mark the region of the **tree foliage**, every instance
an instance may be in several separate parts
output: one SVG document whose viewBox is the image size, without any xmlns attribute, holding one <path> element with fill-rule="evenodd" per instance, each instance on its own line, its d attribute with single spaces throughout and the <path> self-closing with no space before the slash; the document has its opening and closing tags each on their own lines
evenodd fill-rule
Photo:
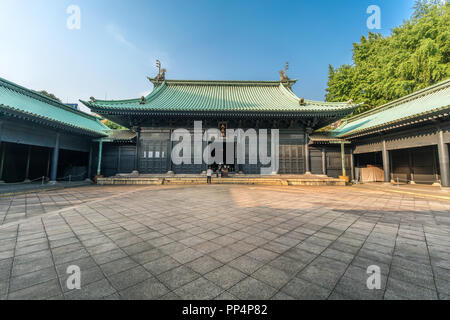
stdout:
<svg viewBox="0 0 450 320">
<path fill-rule="evenodd" d="M 40 91 L 37 92 L 48 97 L 54 100 L 61 102 L 61 100 L 53 94 L 48 92 L 44 90 Z"/>
<path fill-rule="evenodd" d="M 126 129 L 126 128 L 120 125 L 109 120 L 105 120 L 103 123 L 108 127 L 111 129 L 116 130 L 122 130 Z"/>
<path fill-rule="evenodd" d="M 381 105 L 439 82 L 446 79 L 450 76 L 450 3 L 436 0 L 421 1 L 416 1 L 415 11 L 412 17 L 402 25 L 393 29 L 392 34 L 387 37 L 373 33 L 369 33 L 368 37 L 362 37 L 360 43 L 353 44 L 353 65 L 344 65 L 336 69 L 331 66 L 329 68 L 329 78 L 326 99 L 328 101 L 347 101 L 351 99 L 356 102 L 364 102 L 364 105 L 354 113 L 359 113 Z"/>
</svg>

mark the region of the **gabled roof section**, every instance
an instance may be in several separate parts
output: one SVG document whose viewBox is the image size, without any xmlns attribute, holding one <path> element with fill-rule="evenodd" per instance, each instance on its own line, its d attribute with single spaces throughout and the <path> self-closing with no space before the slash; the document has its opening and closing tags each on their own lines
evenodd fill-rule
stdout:
<svg viewBox="0 0 450 320">
<path fill-rule="evenodd" d="M 149 79 L 155 83 L 155 89 L 144 99 L 121 100 L 117 101 L 94 100 L 89 102 L 80 101 L 97 113 L 118 111 L 123 112 L 194 112 L 243 113 L 247 112 L 268 113 L 280 113 L 318 115 L 338 112 L 346 115 L 351 113 L 358 105 L 347 103 L 334 103 L 322 102 L 300 99 L 292 92 L 291 87 L 297 80 L 291 80 L 286 82 L 272 81 L 209 81 L 187 80 L 166 80 L 158 84 L 154 79 Z"/>
<path fill-rule="evenodd" d="M 355 137 L 370 134 L 374 132 L 390 130 L 403 126 L 411 125 L 420 121 L 447 116 L 449 116 L 450 108 L 450 79 L 449 79 L 430 87 L 423 89 L 399 99 L 346 120 L 336 129 L 332 133 L 338 137 Z"/>
<path fill-rule="evenodd" d="M 106 136 L 105 131 L 110 130 L 96 117 L 88 114 L 65 105 L 55 100 L 36 92 L 1 78 L 0 79 L 0 113 L 16 116 L 25 119 L 33 119 L 60 128 L 64 130 L 73 131 L 91 136 L 102 137 Z"/>
</svg>

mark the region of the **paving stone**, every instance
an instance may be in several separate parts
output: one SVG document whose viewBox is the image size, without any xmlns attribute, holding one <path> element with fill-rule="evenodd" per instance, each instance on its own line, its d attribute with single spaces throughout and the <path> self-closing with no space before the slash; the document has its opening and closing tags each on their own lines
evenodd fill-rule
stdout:
<svg viewBox="0 0 450 320">
<path fill-rule="evenodd" d="M 16 263 L 17 260 L 14 261 L 14 264 L 12 270 L 12 276 L 14 277 L 29 273 L 35 272 L 52 266 L 54 265 L 53 262 L 52 258 L 48 257 L 47 259 L 47 257 L 40 259 L 36 259 L 32 261 L 28 262 L 20 263 Z"/>
<path fill-rule="evenodd" d="M 134 285 L 152 277 L 152 276 L 147 270 L 140 266 L 127 270 L 123 272 L 114 274 L 108 277 L 109 281 L 115 289 L 119 291 Z"/>
<path fill-rule="evenodd" d="M 210 272 L 211 271 L 220 267 L 224 264 L 210 257 L 205 255 L 193 261 L 186 264 L 186 266 L 200 274 L 203 275 Z"/>
<path fill-rule="evenodd" d="M 230 267 L 226 265 L 206 274 L 204 277 L 224 289 L 228 289 L 248 276 L 242 272 Z"/>
<path fill-rule="evenodd" d="M 252 277 L 265 283 L 272 287 L 276 288 L 280 288 L 287 284 L 292 278 L 292 276 L 285 272 L 279 269 L 277 269 L 269 265 L 265 265 L 254 273 L 253 272 Z"/>
<path fill-rule="evenodd" d="M 98 300 L 114 294 L 116 291 L 105 278 L 101 280 L 81 287 L 81 289 L 74 289 L 70 291 L 65 293 L 64 295 L 67 300 Z"/>
<path fill-rule="evenodd" d="M 247 254 L 249 256 L 253 258 L 266 263 L 271 261 L 275 259 L 275 258 L 279 256 L 279 254 L 272 251 L 261 248 L 259 248 Z"/>
<path fill-rule="evenodd" d="M 302 262 L 298 261 L 282 255 L 268 264 L 272 266 L 273 267 L 282 270 L 293 277 L 296 274 L 306 266 L 306 264 Z"/>
<path fill-rule="evenodd" d="M 100 266 L 105 275 L 109 276 L 135 267 L 139 265 L 131 259 L 127 257 L 126 257 L 124 258 L 107 263 L 103 264 Z"/>
<path fill-rule="evenodd" d="M 278 300 L 285 301 L 290 300 L 294 300 L 296 299 L 292 297 L 283 292 L 280 291 L 274 295 L 271 299 L 272 300 Z"/>
<path fill-rule="evenodd" d="M 174 259 L 168 256 L 155 260 L 150 262 L 144 265 L 144 268 L 151 272 L 154 275 L 158 275 L 181 265 Z"/>
<path fill-rule="evenodd" d="M 331 292 L 331 290 L 327 289 L 298 278 L 295 278 L 287 284 L 283 289 L 282 287 L 282 292 L 298 300 L 320 300 L 327 299 Z"/>
<path fill-rule="evenodd" d="M 258 280 L 251 277 L 248 277 L 234 286 L 228 290 L 231 294 L 243 300 L 267 300 L 271 298 L 275 294 L 277 290 Z"/>
<path fill-rule="evenodd" d="M 184 264 L 192 261 L 204 255 L 202 252 L 189 248 L 187 248 L 187 249 L 177 253 L 170 255 L 181 264 Z"/>
<path fill-rule="evenodd" d="M 436 291 L 425 288 L 420 287 L 398 280 L 393 278 L 389 278 L 387 285 L 387 290 L 398 296 L 404 297 L 408 299 L 417 300 L 436 300 L 438 297 Z"/>
<path fill-rule="evenodd" d="M 139 254 L 140 253 L 153 249 L 154 247 L 149 244 L 145 242 L 143 242 L 141 243 L 133 244 L 133 245 L 126 247 L 122 249 L 126 254 L 131 255 Z"/>
<path fill-rule="evenodd" d="M 230 262 L 231 261 L 242 255 L 241 253 L 232 249 L 228 247 L 225 247 L 210 253 L 208 254 L 215 259 L 220 261 L 224 263 Z"/>
<path fill-rule="evenodd" d="M 13 259 L 11 258 L 7 258 L 9 259 L 0 260 L 0 280 L 8 279 L 10 276 L 11 270 L 13 263 Z"/>
<path fill-rule="evenodd" d="M 201 278 L 189 283 L 182 287 L 174 291 L 174 293 L 184 300 L 208 300 L 213 299 L 219 296 L 223 291 L 220 287 L 216 285 L 212 282 L 204 278 Z"/>
<path fill-rule="evenodd" d="M 58 280 L 54 279 L 23 289 L 8 294 L 8 299 L 13 300 L 44 300 L 48 298 L 62 294 L 61 289 L 59 285 Z"/>
<path fill-rule="evenodd" d="M 414 285 L 423 287 L 428 288 L 432 290 L 436 289 L 434 278 L 432 273 L 427 274 L 420 272 L 416 272 L 404 269 L 399 267 L 395 266 L 391 267 L 389 277 L 391 278 L 400 280 Z"/>
<path fill-rule="evenodd" d="M 264 265 L 264 262 L 262 262 L 251 257 L 246 255 L 244 255 L 228 263 L 228 265 L 248 275 L 252 274 L 253 273 Z"/>
<path fill-rule="evenodd" d="M 29 273 L 16 277 L 10 278 L 10 287 L 9 292 L 13 292 L 33 286 L 57 278 L 57 275 L 54 267 L 50 267 L 35 272 Z"/>
<path fill-rule="evenodd" d="M 158 259 L 166 255 L 159 249 L 153 249 L 151 250 L 145 251 L 131 256 L 131 258 L 135 261 L 140 264 L 144 264 Z"/>
<path fill-rule="evenodd" d="M 318 285 L 325 288 L 333 289 L 336 285 L 341 276 L 343 275 L 344 271 L 339 272 L 335 270 L 323 267 L 320 267 L 316 265 L 309 265 L 298 274 L 297 277 L 310 282 Z"/>
<path fill-rule="evenodd" d="M 354 300 L 382 300 L 384 295 L 385 286 L 383 285 L 378 289 L 368 289 L 367 284 L 367 279 L 363 279 L 363 281 L 357 280 L 345 276 L 340 279 L 339 283 L 335 286 L 335 291 L 341 294 Z"/>
<path fill-rule="evenodd" d="M 313 253 L 309 252 L 306 251 L 295 247 L 288 250 L 281 255 L 301 262 L 306 264 L 311 262 L 311 261 L 317 257 L 317 255 Z"/>
<path fill-rule="evenodd" d="M 103 264 L 124 258 L 128 255 L 120 249 L 115 249 L 110 251 L 109 251 L 98 254 L 96 254 L 92 255 L 92 258 L 99 264 Z"/>
<path fill-rule="evenodd" d="M 190 282 L 199 278 L 201 274 L 199 274 L 185 266 L 181 266 L 161 274 L 156 277 L 170 289 L 174 290 Z"/>
</svg>

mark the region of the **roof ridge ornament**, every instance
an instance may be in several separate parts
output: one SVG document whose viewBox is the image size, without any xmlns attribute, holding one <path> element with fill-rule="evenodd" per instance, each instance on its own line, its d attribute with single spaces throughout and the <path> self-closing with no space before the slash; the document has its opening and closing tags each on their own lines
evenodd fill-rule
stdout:
<svg viewBox="0 0 450 320">
<path fill-rule="evenodd" d="M 280 82 L 289 82 L 290 79 L 289 78 L 287 75 L 287 71 L 289 70 L 289 62 L 287 62 L 286 61 L 284 70 L 281 70 L 279 71 L 280 75 Z"/>
<path fill-rule="evenodd" d="M 142 96 L 140 101 L 140 105 L 145 105 L 146 104 L 146 100 L 145 96 Z"/>
<path fill-rule="evenodd" d="M 159 84 L 165 81 L 165 73 L 168 71 L 164 68 L 161 68 L 161 64 L 160 60 L 156 60 L 156 66 L 158 69 L 158 74 L 155 78 L 154 80 Z"/>
</svg>

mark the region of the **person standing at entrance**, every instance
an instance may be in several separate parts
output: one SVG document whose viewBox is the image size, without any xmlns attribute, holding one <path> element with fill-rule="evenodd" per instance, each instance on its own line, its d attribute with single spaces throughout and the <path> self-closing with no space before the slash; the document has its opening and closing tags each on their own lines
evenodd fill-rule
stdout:
<svg viewBox="0 0 450 320">
<path fill-rule="evenodd" d="M 212 173 L 213 173 L 211 168 L 210 166 L 207 170 L 207 184 L 211 184 L 212 182 Z"/>
</svg>

